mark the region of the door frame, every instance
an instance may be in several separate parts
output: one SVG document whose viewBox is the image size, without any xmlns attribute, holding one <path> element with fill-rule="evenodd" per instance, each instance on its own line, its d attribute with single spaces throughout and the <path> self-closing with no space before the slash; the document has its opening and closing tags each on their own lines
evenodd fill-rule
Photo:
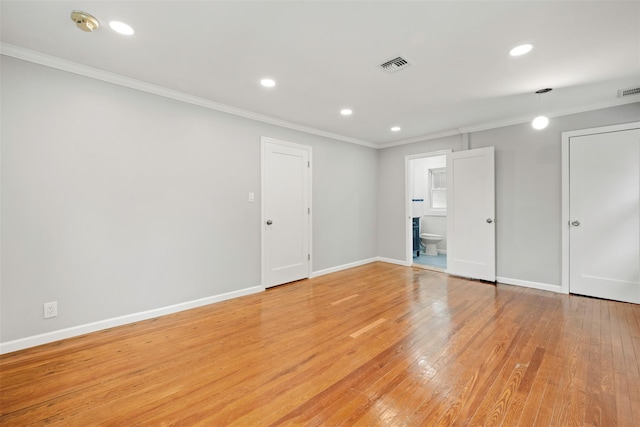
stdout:
<svg viewBox="0 0 640 427">
<path fill-rule="evenodd" d="M 313 168 L 312 151 L 312 146 L 285 141 L 263 136 L 261 139 L 261 191 L 260 195 L 261 205 L 260 225 L 261 235 L 261 286 L 264 291 L 266 288 L 266 232 L 265 223 L 267 219 L 265 209 L 265 165 L 266 161 L 265 154 L 265 147 L 267 143 L 275 144 L 307 151 L 309 162 L 309 177 L 308 184 L 309 206 L 310 210 L 309 214 L 308 231 L 308 253 L 310 257 L 308 265 L 307 278 L 311 277 L 314 256 L 312 251 L 313 247 L 312 240 L 313 218 L 312 175 Z"/>
<path fill-rule="evenodd" d="M 597 127 L 571 131 L 562 132 L 562 212 L 561 216 L 562 238 L 561 287 L 560 292 L 567 294 L 570 292 L 570 230 L 569 224 L 570 218 L 570 173 L 570 139 L 574 137 L 636 129 L 640 128 L 640 122 L 631 122 L 629 123 Z"/>
<path fill-rule="evenodd" d="M 451 148 L 438 151 L 408 155 L 405 156 L 405 225 L 405 255 L 404 266 L 410 266 L 413 264 L 412 235 L 412 202 L 411 204 L 413 186 L 412 181 L 413 177 L 411 174 L 412 170 L 410 167 L 411 161 L 424 158 L 447 155 L 454 151 Z M 447 215 L 450 213 L 447 209 Z"/>
</svg>

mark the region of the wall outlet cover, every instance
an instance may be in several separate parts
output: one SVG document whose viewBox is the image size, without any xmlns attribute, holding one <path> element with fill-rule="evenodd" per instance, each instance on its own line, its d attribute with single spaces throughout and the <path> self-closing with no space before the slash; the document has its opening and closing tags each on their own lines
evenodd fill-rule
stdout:
<svg viewBox="0 0 640 427">
<path fill-rule="evenodd" d="M 44 304 L 44 318 L 50 318 L 55 317 L 58 315 L 57 302 L 49 302 Z"/>
</svg>

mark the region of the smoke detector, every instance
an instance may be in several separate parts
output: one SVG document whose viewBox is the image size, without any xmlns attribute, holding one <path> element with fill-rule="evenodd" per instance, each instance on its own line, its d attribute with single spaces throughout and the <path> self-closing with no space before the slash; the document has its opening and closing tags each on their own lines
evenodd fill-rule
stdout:
<svg viewBox="0 0 640 427">
<path fill-rule="evenodd" d="M 383 63 L 379 65 L 382 69 L 390 73 L 403 70 L 412 64 L 405 58 L 398 56 Z"/>
<path fill-rule="evenodd" d="M 91 32 L 99 28 L 99 22 L 96 18 L 89 14 L 84 12 L 78 11 L 73 11 L 71 14 L 71 18 L 76 24 L 79 29 L 85 32 Z"/>
</svg>

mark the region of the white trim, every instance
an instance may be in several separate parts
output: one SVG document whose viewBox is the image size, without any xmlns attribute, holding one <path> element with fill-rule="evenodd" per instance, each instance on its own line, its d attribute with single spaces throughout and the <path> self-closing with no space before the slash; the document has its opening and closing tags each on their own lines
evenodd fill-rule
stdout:
<svg viewBox="0 0 640 427">
<path fill-rule="evenodd" d="M 570 175 L 569 170 L 569 139 L 568 132 L 562 132 L 561 143 L 561 231 L 561 288 L 563 293 L 569 293 L 569 284 L 570 280 L 569 273 L 569 206 L 569 179 Z"/>
<path fill-rule="evenodd" d="M 41 334 L 6 342 L 0 344 L 0 354 L 4 354 L 85 334 L 154 318 L 187 310 L 235 298 L 264 291 L 264 287 L 258 286 L 248 288 L 177 304 L 169 306 L 112 318 Z"/>
<path fill-rule="evenodd" d="M 413 257 L 412 252 L 412 208 L 411 204 L 412 194 L 412 179 L 409 175 L 411 171 L 409 166 L 411 161 L 413 160 L 450 154 L 453 149 L 445 149 L 442 150 L 431 152 L 415 154 L 405 156 L 405 260 L 403 265 L 412 265 L 412 261 Z"/>
<path fill-rule="evenodd" d="M 187 103 L 273 125 L 306 133 L 376 149 L 381 149 L 421 142 L 452 136 L 520 124 L 527 123 L 531 120 L 531 116 L 522 117 L 458 128 L 396 141 L 376 144 L 372 142 L 349 137 L 294 123 L 209 100 L 167 88 L 106 71 L 2 42 L 0 42 L 0 54 L 95 79 Z M 638 96 L 623 98 L 617 98 L 599 103 L 556 111 L 546 114 L 551 118 L 639 102 Z"/>
<path fill-rule="evenodd" d="M 364 265 L 378 261 L 379 260 L 375 257 L 358 261 L 338 266 L 321 270 L 316 271 L 311 274 L 310 278 L 313 278 L 332 273 L 352 268 Z"/>
<path fill-rule="evenodd" d="M 375 260 L 381 262 L 382 262 L 409 267 L 412 265 L 412 261 L 407 262 L 407 261 L 398 260 L 384 257 L 376 257 Z"/>
<path fill-rule="evenodd" d="M 370 142 L 340 135 L 306 126 L 301 125 L 217 102 L 146 82 L 63 59 L 5 43 L 0 43 L 0 54 L 87 77 L 145 92 L 194 105 L 242 117 L 257 121 L 303 132 L 372 148 L 378 148 L 378 145 Z"/>
<path fill-rule="evenodd" d="M 466 132 L 462 134 L 462 146 L 461 150 L 463 151 L 471 149 L 470 148 L 470 134 L 467 132 Z"/>
<path fill-rule="evenodd" d="M 271 143 L 306 151 L 308 152 L 309 170 L 308 188 L 309 206 L 310 211 L 309 215 L 308 246 L 308 253 L 310 256 L 307 274 L 307 278 L 311 278 L 313 273 L 313 263 L 314 259 L 313 248 L 313 215 L 314 211 L 313 206 L 313 181 L 313 169 L 312 146 L 285 141 L 263 136 L 261 139 L 261 210 L 261 285 L 266 288 L 266 252 L 265 229 L 264 224 L 267 219 L 265 212 L 265 175 L 265 143 Z"/>
<path fill-rule="evenodd" d="M 498 283 L 517 286 L 530 288 L 553 292 L 558 293 L 568 293 L 563 290 L 561 286 L 542 283 L 509 278 L 501 277 L 497 276 L 496 280 Z"/>
<path fill-rule="evenodd" d="M 552 118 L 570 115 L 628 104 L 640 102 L 640 99 L 631 97 L 629 98 L 616 98 L 607 101 L 580 107 L 569 108 L 545 114 L 547 117 Z M 498 128 L 519 124 L 528 123 L 532 120 L 532 115 L 495 122 L 489 122 L 473 126 L 464 127 L 460 127 L 459 132 L 468 133 L 476 132 Z"/>
<path fill-rule="evenodd" d="M 447 254 L 447 250 L 438 249 L 438 253 L 441 254 Z"/>
<path fill-rule="evenodd" d="M 376 148 L 381 149 L 388 148 L 420 142 L 425 142 L 450 136 L 461 135 L 504 127 L 531 122 L 532 116 L 528 115 L 499 121 L 488 122 L 472 126 L 463 126 L 456 129 L 395 141 L 378 144 Z M 616 98 L 602 102 L 585 106 L 571 108 L 560 110 L 546 114 L 548 118 L 553 118 L 618 106 L 640 102 L 637 96 L 627 98 Z M 464 145 L 469 143 L 463 141 L 463 150 L 469 147 Z"/>
<path fill-rule="evenodd" d="M 381 149 L 410 144 L 412 143 L 421 142 L 452 136 L 460 135 L 462 132 L 458 129 L 456 129 L 447 131 L 415 137 L 410 138 L 397 141 L 378 144 L 375 148 Z"/>
<path fill-rule="evenodd" d="M 561 288 L 563 293 L 570 293 L 570 277 L 569 273 L 570 269 L 570 232 L 569 224 L 570 218 L 570 205 L 569 201 L 570 191 L 570 139 L 573 137 L 621 131 L 640 128 L 640 121 L 622 124 L 562 132 L 562 203 L 561 222 L 562 226 L 561 277 Z"/>
</svg>

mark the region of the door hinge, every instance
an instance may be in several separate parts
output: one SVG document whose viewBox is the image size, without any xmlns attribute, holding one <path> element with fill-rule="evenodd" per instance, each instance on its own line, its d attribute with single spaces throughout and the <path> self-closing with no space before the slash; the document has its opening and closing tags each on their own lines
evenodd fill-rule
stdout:
<svg viewBox="0 0 640 427">
<path fill-rule="evenodd" d="M 310 168 L 310 161 L 308 161 L 308 168 Z"/>
<path fill-rule="evenodd" d="M 310 260 L 310 254 L 308 254 L 308 260 Z"/>
<path fill-rule="evenodd" d="M 308 214 L 310 214 L 310 208 L 308 208 Z"/>
</svg>

